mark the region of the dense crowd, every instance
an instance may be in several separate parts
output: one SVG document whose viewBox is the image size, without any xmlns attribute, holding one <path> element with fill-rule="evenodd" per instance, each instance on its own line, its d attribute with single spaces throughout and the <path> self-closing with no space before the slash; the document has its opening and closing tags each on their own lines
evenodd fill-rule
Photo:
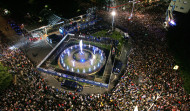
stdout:
<svg viewBox="0 0 190 111">
<path fill-rule="evenodd" d="M 144 12 L 142 11 L 134 12 L 131 20 L 128 19 L 131 13 L 121 12 L 118 11 L 118 13 L 115 24 L 119 27 L 124 27 L 131 35 L 133 39 L 133 48 L 130 55 L 128 59 L 128 66 L 125 73 L 122 77 L 120 83 L 116 86 L 115 90 L 111 96 L 117 97 L 118 102 L 120 103 L 118 106 L 121 110 L 132 109 L 137 105 L 141 110 L 146 110 L 150 108 L 153 110 L 181 110 L 188 111 L 190 102 L 189 101 L 190 97 L 184 90 L 183 86 L 183 82 L 180 76 L 180 72 L 173 70 L 175 63 L 173 56 L 169 52 L 165 38 L 165 32 L 162 27 L 163 21 L 164 23 L 164 18 L 163 11 L 162 7 L 156 7 L 161 9 L 155 13 L 155 11 L 149 12 L 150 10 Z M 109 11 L 108 13 L 103 11 L 99 13 L 103 16 L 104 15 L 109 15 Z M 111 21 L 111 18 L 104 17 L 107 21 Z"/>
<path fill-rule="evenodd" d="M 152 110 L 163 111 L 178 110 L 189 111 L 190 97 L 184 90 L 183 86 L 183 82 L 180 76 L 180 72 L 173 69 L 175 62 L 173 58 L 169 52 L 164 38 L 166 34 L 159 27 L 162 21 L 158 22 L 160 20 L 154 21 L 154 17 L 148 14 L 139 13 L 135 13 L 132 21 L 128 21 L 123 15 L 127 16 L 131 14 L 125 12 L 121 12 L 116 20 L 116 24 L 119 26 L 126 27 L 133 38 L 131 54 L 129 55 L 126 70 L 124 74 L 121 78 L 119 82 L 115 87 L 112 92 L 107 93 L 103 94 L 93 94 L 87 95 L 83 94 L 79 94 L 75 92 L 61 91 L 48 85 L 46 81 L 35 68 L 35 66 L 26 56 L 23 52 L 19 49 L 10 50 L 8 45 L 4 44 L 1 44 L 0 47 L 1 58 L 2 64 L 9 67 L 9 72 L 17 75 L 17 84 L 14 84 L 0 94 L 0 110 L 63 110 L 68 111 L 91 110 L 115 110 L 113 111 L 122 110 L 134 110 L 135 106 L 138 106 L 139 110 Z M 101 11 L 103 12 L 99 13 L 105 15 L 109 13 Z M 159 13 L 156 17 L 163 17 Z M 110 19 L 104 16 L 102 17 L 106 20 Z M 155 28 L 155 23 L 157 25 Z"/>
</svg>

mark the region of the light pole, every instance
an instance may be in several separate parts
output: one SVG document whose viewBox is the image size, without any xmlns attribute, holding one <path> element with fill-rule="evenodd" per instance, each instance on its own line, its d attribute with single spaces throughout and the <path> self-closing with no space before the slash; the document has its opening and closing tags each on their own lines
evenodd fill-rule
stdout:
<svg viewBox="0 0 190 111">
<path fill-rule="evenodd" d="M 134 6 L 136 2 L 134 1 L 136 0 L 134 0 L 130 2 L 133 2 L 133 5 L 131 13 L 128 19 L 128 20 L 132 20 L 131 19 L 133 15 Z"/>
<path fill-rule="evenodd" d="M 113 10 L 111 13 L 112 17 L 112 32 L 114 29 L 114 25 L 113 27 L 114 23 L 114 17 L 116 14 L 117 13 Z"/>
</svg>

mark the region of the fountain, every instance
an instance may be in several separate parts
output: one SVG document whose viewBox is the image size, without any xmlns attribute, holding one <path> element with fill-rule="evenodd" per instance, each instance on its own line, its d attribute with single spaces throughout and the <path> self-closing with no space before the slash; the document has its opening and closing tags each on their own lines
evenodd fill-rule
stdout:
<svg viewBox="0 0 190 111">
<path fill-rule="evenodd" d="M 83 43 L 82 45 L 82 40 L 80 40 L 79 45 L 80 46 L 80 50 L 81 54 L 83 54 L 82 49 Z"/>
<path fill-rule="evenodd" d="M 91 74 L 100 70 L 104 65 L 106 61 L 106 57 L 103 50 L 102 50 L 95 46 L 88 44 L 90 45 L 83 44 L 83 42 L 84 41 L 80 40 L 78 45 L 76 44 L 66 48 L 67 49 L 64 49 L 59 58 L 59 66 L 64 70 L 70 71 L 75 73 L 84 74 Z"/>
</svg>

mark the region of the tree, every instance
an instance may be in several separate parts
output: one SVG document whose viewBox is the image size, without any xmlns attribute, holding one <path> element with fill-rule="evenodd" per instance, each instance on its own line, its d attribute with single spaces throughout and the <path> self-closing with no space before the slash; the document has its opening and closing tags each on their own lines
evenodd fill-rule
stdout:
<svg viewBox="0 0 190 111">
<path fill-rule="evenodd" d="M 11 83 L 13 79 L 11 74 L 8 73 L 7 67 L 4 67 L 0 62 L 0 91 L 8 87 Z"/>
</svg>

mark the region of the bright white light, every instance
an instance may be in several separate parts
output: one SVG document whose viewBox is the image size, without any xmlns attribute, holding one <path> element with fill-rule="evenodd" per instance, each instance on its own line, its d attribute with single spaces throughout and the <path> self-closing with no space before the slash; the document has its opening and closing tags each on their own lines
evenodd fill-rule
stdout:
<svg viewBox="0 0 190 111">
<path fill-rule="evenodd" d="M 74 71 L 73 67 L 72 69 L 72 73 Z"/>
<path fill-rule="evenodd" d="M 89 68 L 89 71 L 91 71 L 91 68 Z"/>
<path fill-rule="evenodd" d="M 10 50 L 13 50 L 17 47 L 14 46 L 9 47 Z"/>
<path fill-rule="evenodd" d="M 90 60 L 91 65 L 93 65 L 93 59 Z"/>
<path fill-rule="evenodd" d="M 177 65 L 175 65 L 173 69 L 176 70 L 178 70 L 179 66 Z"/>
<path fill-rule="evenodd" d="M 6 9 L 4 9 L 4 14 L 8 14 L 10 12 Z"/>
<path fill-rule="evenodd" d="M 114 16 L 116 15 L 116 12 L 114 11 L 113 10 L 111 14 L 113 15 L 111 16 Z"/>
<path fill-rule="evenodd" d="M 99 67 L 100 66 L 99 62 L 97 66 Z"/>
<path fill-rule="evenodd" d="M 74 68 L 75 65 L 75 61 L 72 61 L 73 65 Z"/>
<path fill-rule="evenodd" d="M 172 20 L 171 19 L 170 24 L 175 26 L 176 24 L 174 20 Z"/>
<path fill-rule="evenodd" d="M 60 31 L 58 32 L 63 33 L 63 30 L 61 29 L 58 30 Z"/>
<path fill-rule="evenodd" d="M 69 50 L 67 52 L 69 57 L 70 53 Z"/>
<path fill-rule="evenodd" d="M 81 39 L 79 43 L 79 44 L 81 52 L 82 53 L 83 53 L 82 50 L 82 46 L 83 44 Z"/>
<path fill-rule="evenodd" d="M 95 57 L 97 56 L 93 55 L 93 59 L 97 58 Z"/>
<path fill-rule="evenodd" d="M 134 111 L 138 111 L 138 106 L 135 106 L 135 107 Z"/>
</svg>

